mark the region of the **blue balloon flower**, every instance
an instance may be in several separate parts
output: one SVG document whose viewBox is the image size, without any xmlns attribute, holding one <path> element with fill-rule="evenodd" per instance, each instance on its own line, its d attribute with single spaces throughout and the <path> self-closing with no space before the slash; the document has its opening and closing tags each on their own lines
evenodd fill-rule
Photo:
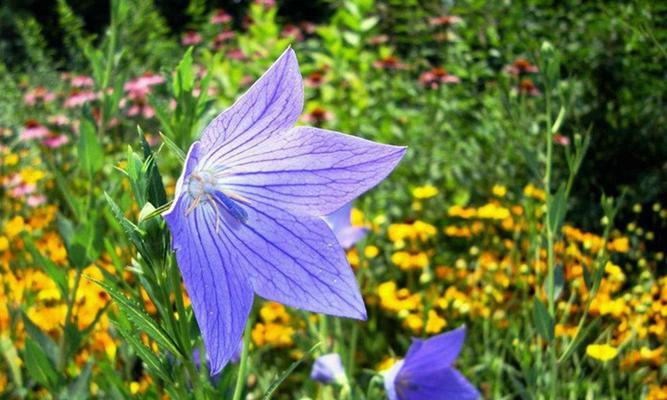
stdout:
<svg viewBox="0 0 667 400">
<path fill-rule="evenodd" d="M 453 363 L 460 353 L 465 337 L 465 326 L 427 339 L 414 339 L 404 359 L 394 364 L 390 370 L 385 373 L 384 384 L 387 395 L 390 400 L 474 400 L 480 398 L 480 394 L 461 373 L 453 367 Z"/>
<path fill-rule="evenodd" d="M 188 151 L 183 172 L 177 183 L 175 200 L 164 216 L 170 231 L 177 260 L 204 342 L 213 374 L 218 373 L 231 358 L 241 337 L 255 295 L 310 311 L 360 319 L 366 319 L 366 310 L 353 273 L 336 238 L 322 217 L 340 208 L 384 179 L 403 157 L 406 148 L 380 144 L 335 132 L 311 127 L 294 127 L 303 109 L 303 84 L 294 50 L 288 48 L 254 85 L 228 109 L 215 118 Z"/>
</svg>

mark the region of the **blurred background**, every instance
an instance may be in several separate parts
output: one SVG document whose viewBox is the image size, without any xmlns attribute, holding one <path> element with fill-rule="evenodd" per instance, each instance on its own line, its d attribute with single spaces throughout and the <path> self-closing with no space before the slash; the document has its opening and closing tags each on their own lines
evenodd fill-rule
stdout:
<svg viewBox="0 0 667 400">
<path fill-rule="evenodd" d="M 437 1 L 397 0 L 374 2 L 374 13 L 379 19 L 373 33 L 386 38 L 385 45 L 392 45 L 396 56 L 409 62 L 406 68 L 416 81 L 427 65 L 446 65 L 463 78 L 475 93 L 482 93 L 498 83 L 494 74 L 520 56 L 532 61 L 541 41 L 549 40 L 562 52 L 561 76 L 570 78 L 577 99 L 568 128 L 575 130 L 591 130 L 591 146 L 574 188 L 575 202 L 571 217 L 586 227 L 594 226 L 602 215 L 597 204 L 601 194 L 617 195 L 626 189 L 628 202 L 647 206 L 665 197 L 667 186 L 666 84 L 665 53 L 667 5 L 648 1 L 617 2 L 597 1 Z M 0 53 L 7 68 L 45 68 L 32 61 L 24 40 L 30 29 L 40 32 L 40 49 L 48 60 L 48 67 L 60 71 L 82 67 L 83 58 L 69 47 L 73 28 L 98 41 L 109 23 L 109 7 L 106 2 L 71 0 L 66 3 L 79 18 L 79 25 L 64 25 L 62 1 L 5 0 L 0 9 Z M 232 16 L 234 28 L 241 28 L 249 5 L 248 1 L 137 1 L 125 26 L 129 62 L 157 71 L 170 65 L 179 50 L 177 43 L 184 33 L 197 27 L 213 9 L 224 9 Z M 277 20 L 283 25 L 297 27 L 304 22 L 326 23 L 343 3 L 323 0 L 309 1 L 279 0 Z M 462 27 L 449 30 L 446 23 L 433 23 L 434 16 L 455 15 L 462 17 Z M 478 97 L 476 104 L 466 104 L 466 110 L 475 113 L 488 112 Z M 666 247 L 667 235 L 660 234 L 655 246 Z M 486 168 L 498 168 L 497 174 L 502 175 L 502 163 L 490 162 Z M 649 228 L 658 229 L 647 215 L 641 219 Z M 511 165 L 525 161 L 506 159 Z M 482 135 L 480 126 L 472 136 Z M 525 138 L 523 143 L 529 147 L 531 139 Z M 502 140 L 485 137 L 479 140 Z M 468 185 L 473 193 L 475 185 Z"/>
</svg>

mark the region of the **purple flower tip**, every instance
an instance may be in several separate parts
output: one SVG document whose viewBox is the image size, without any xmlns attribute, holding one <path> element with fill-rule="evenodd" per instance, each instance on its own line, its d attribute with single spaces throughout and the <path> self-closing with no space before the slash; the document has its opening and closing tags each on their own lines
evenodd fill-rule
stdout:
<svg viewBox="0 0 667 400">
<path fill-rule="evenodd" d="M 170 231 L 177 261 L 201 332 L 213 374 L 219 372 L 234 354 L 250 311 L 254 295 L 310 311 L 360 319 L 366 319 L 366 310 L 353 273 L 335 235 L 322 217 L 339 209 L 383 180 L 394 168 L 405 154 L 406 148 L 381 144 L 332 131 L 304 126 L 294 127 L 303 109 L 303 85 L 295 53 L 289 47 L 254 85 L 230 107 L 214 119 L 188 151 L 183 172 L 177 183 L 175 200 L 164 216 Z"/>
<path fill-rule="evenodd" d="M 389 400 L 448 400 L 452 399 L 469 400 L 475 400 L 480 398 L 480 394 L 474 386 L 458 371 L 452 365 L 460 353 L 465 337 L 466 330 L 463 326 L 457 329 L 426 339 L 414 339 L 404 359 L 395 364 L 390 370 L 385 373 L 385 389 Z"/>
<path fill-rule="evenodd" d="M 339 354 L 335 353 L 330 353 L 319 357 L 318 357 L 313 365 L 310 378 L 316 381 L 327 384 L 337 383 L 338 384 L 344 384 L 347 380 L 343 365 Z"/>
<path fill-rule="evenodd" d="M 345 249 L 352 248 L 356 243 L 364 238 L 369 230 L 363 227 L 353 226 L 350 219 L 351 215 L 352 204 L 348 203 L 336 211 L 324 217 L 325 220 L 333 231 L 340 245 Z"/>
</svg>

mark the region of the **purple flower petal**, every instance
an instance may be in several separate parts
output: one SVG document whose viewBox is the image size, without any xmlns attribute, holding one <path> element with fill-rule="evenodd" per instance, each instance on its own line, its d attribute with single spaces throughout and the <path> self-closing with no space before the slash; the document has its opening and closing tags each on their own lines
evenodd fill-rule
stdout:
<svg viewBox="0 0 667 400">
<path fill-rule="evenodd" d="M 248 213 L 247 223 L 231 227 L 225 227 L 221 229 L 223 241 L 229 249 L 235 266 L 243 270 L 249 279 L 254 290 L 259 296 L 301 309 L 333 315 L 362 319 L 366 319 L 366 310 L 355 277 L 343 251 L 337 243 L 332 231 L 321 218 L 304 215 L 294 215 L 268 202 L 254 201 L 243 205 Z"/>
<path fill-rule="evenodd" d="M 351 215 L 352 204 L 349 203 L 338 210 L 324 217 L 324 219 L 333 231 L 339 243 L 344 249 L 348 249 L 352 247 L 366 235 L 367 229 L 362 227 L 352 226 L 350 221 Z"/>
<path fill-rule="evenodd" d="M 253 84 L 251 88 L 230 107 L 213 120 L 206 128 L 202 134 L 201 141 L 207 152 L 206 164 L 210 165 L 215 163 L 218 157 L 231 157 L 244 154 L 249 149 L 259 146 L 276 132 L 291 128 L 297 121 L 303 109 L 303 84 L 295 53 L 289 47 L 260 78 Z"/>
<path fill-rule="evenodd" d="M 215 231 L 216 217 L 210 204 L 202 204 L 189 211 L 191 197 L 186 195 L 178 198 L 169 213 L 164 215 L 172 235 L 173 245 L 178 263 L 192 307 L 202 335 L 210 363 L 211 375 L 219 373 L 236 351 L 253 301 L 253 291 L 247 280 L 241 275 L 228 250 L 221 244 Z"/>
<path fill-rule="evenodd" d="M 328 384 L 345 381 L 346 379 L 345 371 L 339 353 L 330 353 L 318 357 L 315 361 L 312 368 L 310 376 L 311 379 L 322 383 Z"/>
<path fill-rule="evenodd" d="M 263 142 L 261 147 L 250 149 L 244 154 L 216 157 L 225 171 L 224 188 L 252 200 L 268 201 L 279 207 L 296 212 L 314 215 L 326 215 L 338 209 L 382 181 L 393 169 L 404 155 L 406 148 L 381 144 L 336 132 L 310 127 L 297 127 L 284 132 L 278 132 Z"/>
<path fill-rule="evenodd" d="M 461 351 L 465 337 L 466 330 L 464 326 L 457 329 L 426 339 L 414 339 L 410 347 L 402 365 L 391 381 L 385 381 L 388 389 L 394 391 L 400 400 L 422 400 L 431 399 L 435 400 L 454 399 L 476 399 L 480 396 L 478 391 L 452 366 Z"/>
<path fill-rule="evenodd" d="M 396 378 L 404 363 L 404 360 L 401 360 L 394 363 L 390 369 L 383 373 L 384 377 L 384 383 L 385 391 L 389 400 L 399 400 L 398 395 L 396 391 Z"/>
<path fill-rule="evenodd" d="M 396 377 L 395 384 L 395 389 L 399 400 L 475 400 L 480 398 L 480 394 L 475 387 L 471 385 L 463 375 L 455 369 L 450 367 L 445 367 L 435 370 L 417 372 L 408 375 L 405 371 L 406 361 L 401 370 Z"/>
<path fill-rule="evenodd" d="M 424 370 L 435 365 L 442 366 L 451 366 L 459 355 L 465 339 L 466 331 L 465 325 L 458 328 L 432 337 L 428 339 L 414 339 L 406 355 L 405 359 L 410 369 L 417 370 Z"/>
</svg>

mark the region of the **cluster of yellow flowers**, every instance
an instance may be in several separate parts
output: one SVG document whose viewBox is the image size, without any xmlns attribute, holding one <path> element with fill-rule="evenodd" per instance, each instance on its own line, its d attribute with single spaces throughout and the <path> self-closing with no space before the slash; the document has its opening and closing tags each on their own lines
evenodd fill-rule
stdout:
<svg viewBox="0 0 667 400">
<path fill-rule="evenodd" d="M 508 314 L 525 303 L 528 296 L 545 295 L 540 285 L 546 271 L 546 251 L 537 251 L 530 234 L 541 227 L 544 210 L 544 192 L 530 184 L 523 190 L 523 200 L 514 205 L 506 201 L 507 188 L 497 185 L 492 190 L 494 199 L 478 207 L 454 205 L 442 211 L 444 237 L 438 237 L 438 228 L 423 220 L 389 225 L 386 233 L 395 250 L 390 261 L 396 266 L 395 279 L 381 281 L 367 298 L 369 304 L 376 304 L 389 316 L 398 319 L 411 334 L 430 335 L 441 332 L 448 324 L 455 325 L 478 318 L 489 318 L 501 329 L 508 325 Z M 592 359 L 607 361 L 623 355 L 621 365 L 625 368 L 635 368 L 644 365 L 661 365 L 666 355 L 664 343 L 667 339 L 667 277 L 657 278 L 652 268 L 665 257 L 660 252 L 648 257 L 647 252 L 633 251 L 641 243 L 631 234 L 614 231 L 609 239 L 565 224 L 555 248 L 557 264 L 562 265 L 566 284 L 556 306 L 567 316 L 556 328 L 556 336 L 572 338 L 577 332 L 577 323 L 590 296 L 584 279 L 585 269 L 595 268 L 597 257 L 605 249 L 612 257 L 603 267 L 603 277 L 589 310 L 591 318 L 603 318 L 612 329 L 609 343 L 589 345 L 586 352 Z M 630 286 L 626 275 L 631 268 L 639 280 Z M 413 196 L 420 201 L 428 198 L 422 190 L 413 190 Z M 629 254 L 645 254 L 640 260 L 633 260 Z M 643 238 L 650 240 L 653 236 L 643 233 Z M 661 389 L 657 385 L 653 390 L 657 394 Z"/>
<path fill-rule="evenodd" d="M 276 347 L 289 347 L 293 345 L 293 336 L 295 332 L 292 319 L 282 304 L 271 302 L 267 302 L 262 305 L 259 314 L 261 321 L 256 323 L 253 328 L 251 335 L 253 343 L 257 346 L 261 346 L 270 345 Z"/>
<path fill-rule="evenodd" d="M 15 318 L 15 310 L 23 309 L 30 320 L 44 332 L 57 340 L 63 335 L 63 326 L 67 316 L 67 301 L 54 281 L 35 260 L 26 241 L 28 237 L 38 252 L 59 267 L 67 278 L 69 292 L 75 291 L 76 271 L 67 267 L 68 253 L 63 239 L 57 231 L 55 221 L 57 207 L 41 201 L 31 204 L 28 196 L 24 196 L 22 191 L 32 192 L 51 189 L 54 184 L 45 170 L 40 168 L 38 162 L 32 161 L 25 152 L 21 156 L 21 163 L 30 165 L 0 178 L 0 182 L 5 186 L 18 185 L 14 194 L 3 198 L 3 208 L 14 211 L 0 219 L 0 305 L 0 337 L 12 337 L 12 342 L 20 349 L 24 344 L 26 334 L 22 320 Z M 110 322 L 104 310 L 109 300 L 107 292 L 86 278 L 102 279 L 101 267 L 111 272 L 113 268 L 109 257 L 104 257 L 83 269 L 72 304 L 71 319 L 81 330 L 96 322 L 85 345 L 75 356 L 76 368 L 81 368 L 89 361 L 91 353 L 115 360 L 117 341 L 110 332 Z M 10 167 L 19 166 L 19 156 L 10 152 L 4 159 L 4 165 Z M 6 380 L 5 376 L 0 376 L 0 380 Z"/>
</svg>

